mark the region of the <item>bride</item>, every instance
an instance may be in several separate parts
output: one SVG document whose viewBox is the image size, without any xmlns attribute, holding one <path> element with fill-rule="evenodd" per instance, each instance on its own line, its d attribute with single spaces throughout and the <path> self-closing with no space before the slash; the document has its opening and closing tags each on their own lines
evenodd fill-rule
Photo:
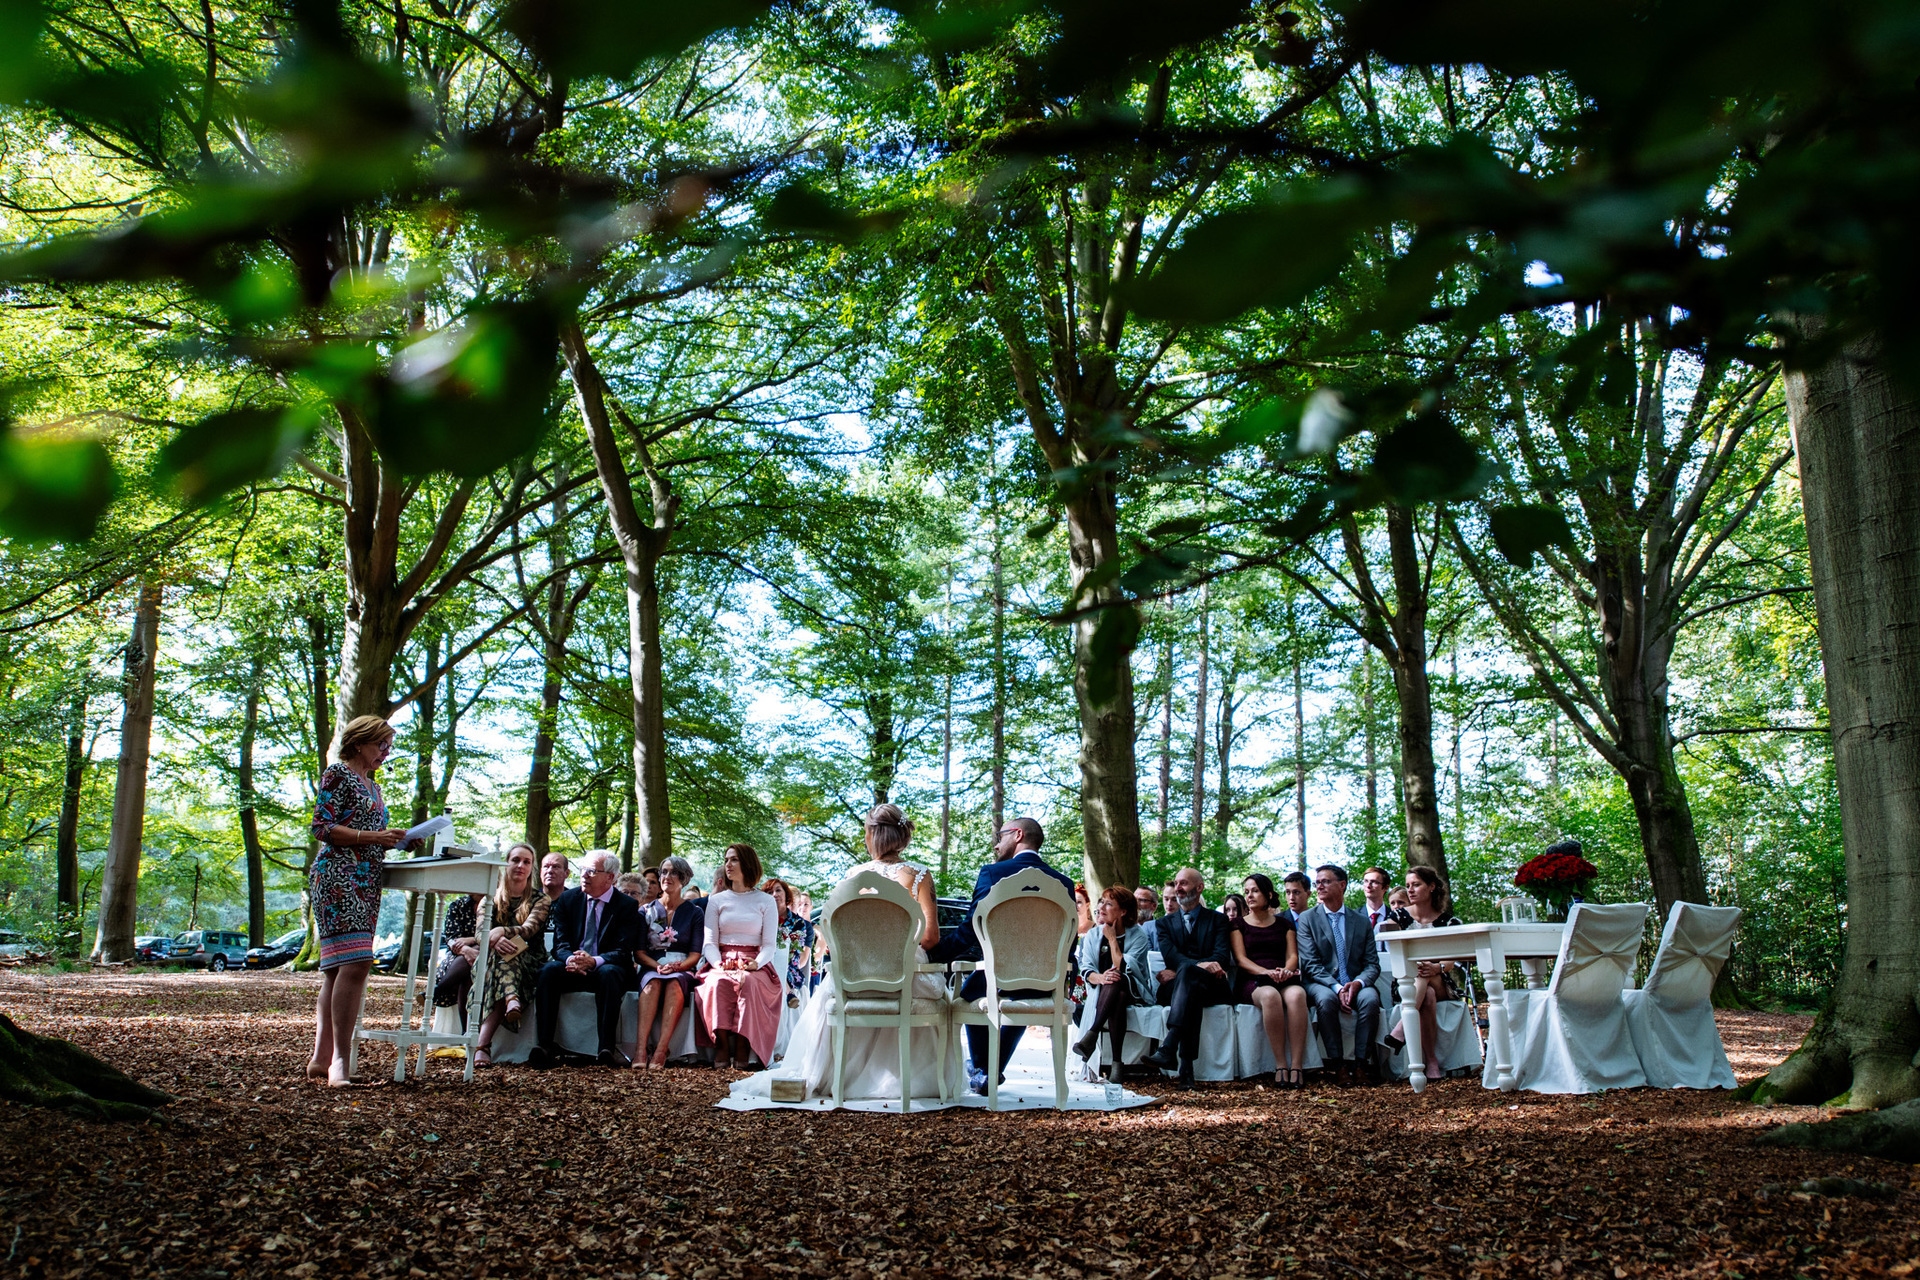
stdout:
<svg viewBox="0 0 1920 1280">
<path fill-rule="evenodd" d="M 850 869 L 848 876 L 870 871 L 889 876 L 914 896 L 923 913 L 924 927 L 917 956 L 924 963 L 927 949 L 940 939 L 933 883 L 928 869 L 903 859 L 913 828 L 897 805 L 882 804 L 875 807 L 864 823 L 864 838 L 869 860 Z M 834 971 L 830 968 L 794 1028 L 779 1076 L 804 1080 L 807 1098 L 832 1097 L 833 1050 L 830 1011 L 833 1004 Z M 896 1029 L 848 1027 L 845 1034 L 845 1083 L 843 1100 L 900 1098 L 898 1033 Z M 940 1061 L 935 1029 L 921 1026 L 909 1033 L 913 1098 L 939 1097 L 941 1071 L 947 1072 L 949 1096 L 960 1097 L 965 1091 L 960 1055 L 950 1036 L 945 1062 Z M 737 1098 L 767 1098 L 773 1071 L 763 1071 L 733 1084 L 731 1094 Z M 938 999 L 944 995 L 944 977 L 935 974 L 916 977 L 913 995 L 920 999 Z"/>
</svg>

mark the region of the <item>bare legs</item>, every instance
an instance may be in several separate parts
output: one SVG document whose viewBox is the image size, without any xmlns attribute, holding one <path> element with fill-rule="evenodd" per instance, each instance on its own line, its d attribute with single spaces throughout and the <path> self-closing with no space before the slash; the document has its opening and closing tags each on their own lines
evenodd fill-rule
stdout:
<svg viewBox="0 0 1920 1280">
<path fill-rule="evenodd" d="M 1437 989 L 1435 984 L 1423 979 L 1415 979 L 1419 986 L 1418 999 L 1418 1013 L 1422 1038 L 1422 1044 L 1427 1060 L 1424 1065 L 1425 1073 L 1430 1080 L 1442 1078 L 1445 1074 L 1438 1060 Z"/>
<path fill-rule="evenodd" d="M 639 996 L 638 1023 L 639 1048 L 645 1051 L 648 1032 L 653 1025 L 657 1010 L 660 1020 L 660 1030 L 652 1054 L 638 1053 L 634 1065 L 637 1069 L 643 1065 L 650 1069 L 659 1069 L 665 1066 L 670 1051 L 669 1046 L 685 1005 L 685 994 L 681 983 L 672 979 L 644 984 Z"/>
<path fill-rule="evenodd" d="M 357 1022 L 372 961 L 363 961 L 339 966 L 323 972 L 321 989 L 316 1004 L 316 1030 L 314 1050 L 307 1068 L 308 1078 L 325 1078 L 330 1087 L 340 1087 L 348 1084 L 348 1061 L 352 1047 L 352 1035 Z"/>
<path fill-rule="evenodd" d="M 1279 1070 L 1299 1071 L 1305 1067 L 1305 1045 L 1308 1019 L 1305 992 L 1297 983 L 1283 988 L 1260 986 L 1253 991 L 1253 1003 L 1260 1012 L 1264 1031 Z"/>
</svg>

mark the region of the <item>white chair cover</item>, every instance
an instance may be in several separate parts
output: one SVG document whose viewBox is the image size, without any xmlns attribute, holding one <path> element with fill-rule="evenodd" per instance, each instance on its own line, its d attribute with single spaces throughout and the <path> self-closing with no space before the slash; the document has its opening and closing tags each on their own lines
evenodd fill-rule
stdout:
<svg viewBox="0 0 1920 1280">
<path fill-rule="evenodd" d="M 1584 1093 L 1639 1086 L 1647 1083 L 1627 1023 L 1622 994 L 1632 973 L 1648 909 L 1645 904 L 1599 905 L 1577 902 L 1568 921 L 1550 983 L 1544 990 L 1508 991 L 1506 1000 L 1517 1088 L 1544 1093 Z M 1481 1077 L 1484 1087 L 1499 1088 L 1492 1060 L 1487 1061 Z"/>
<path fill-rule="evenodd" d="M 556 1042 L 563 1050 L 591 1055 L 598 1051 L 598 1025 L 595 998 L 592 992 L 573 992 L 562 995 L 556 1026 Z M 523 1009 L 521 1027 L 516 1033 L 502 1024 L 493 1035 L 491 1057 L 496 1063 L 524 1063 L 536 1040 L 537 1004 L 531 998 Z M 637 1057 L 637 994 L 629 992 L 624 1000 L 616 1041 L 630 1057 Z M 695 1025 L 697 1014 L 691 1001 L 677 1028 L 669 1055 L 676 1058 L 696 1056 Z"/>
<path fill-rule="evenodd" d="M 1673 905 L 1644 988 L 1625 992 L 1623 997 L 1631 1039 L 1649 1085 L 1664 1088 L 1735 1088 L 1737 1084 L 1713 1016 L 1710 994 L 1732 950 L 1742 912 L 1738 908 L 1706 906 L 1682 902 Z"/>
<path fill-rule="evenodd" d="M 1002 1025 L 1049 1026 L 1056 1085 L 1056 1107 L 1064 1109 L 1067 1101 L 1066 1056 L 1072 1008 L 1066 994 L 1070 950 L 1075 940 L 1076 908 L 1070 892 L 1048 874 L 1030 868 L 998 880 L 975 911 L 975 926 L 984 957 L 986 996 L 970 1001 L 955 999 L 952 1009 L 955 1024 L 988 1026 L 989 1062 L 997 1063 Z M 988 1069 L 989 1109 L 998 1109 L 999 1071 Z M 1052 994 L 1043 998 L 1003 999 L 1001 990 L 1045 990 Z"/>
</svg>

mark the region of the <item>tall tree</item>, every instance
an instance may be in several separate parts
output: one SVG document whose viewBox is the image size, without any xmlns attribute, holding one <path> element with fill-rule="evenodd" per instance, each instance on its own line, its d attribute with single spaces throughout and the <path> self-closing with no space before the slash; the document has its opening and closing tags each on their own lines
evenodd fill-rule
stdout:
<svg viewBox="0 0 1920 1280">
<path fill-rule="evenodd" d="M 108 963 L 130 960 L 133 955 L 138 890 L 146 815 L 146 795 L 157 673 L 158 647 L 163 585 L 151 578 L 139 590 L 132 633 L 123 653 L 122 693 L 123 703 L 112 825 L 102 879 L 99 922 L 92 955 Z"/>
</svg>

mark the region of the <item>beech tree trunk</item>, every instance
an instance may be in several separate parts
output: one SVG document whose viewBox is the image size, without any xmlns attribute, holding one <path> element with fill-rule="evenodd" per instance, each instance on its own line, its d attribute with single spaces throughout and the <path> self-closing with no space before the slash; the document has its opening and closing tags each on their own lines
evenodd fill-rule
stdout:
<svg viewBox="0 0 1920 1280">
<path fill-rule="evenodd" d="M 992 517 L 992 641 L 993 681 L 990 749 L 991 753 L 990 803 L 992 828 L 995 840 L 1005 821 L 1005 722 L 1007 691 L 1005 646 L 1005 623 L 1006 597 L 1004 581 L 1002 530 L 999 508 L 996 502 Z M 990 438 L 990 461 L 993 456 Z"/>
<path fill-rule="evenodd" d="M 1432 699 L 1427 647 L 1428 585 L 1416 540 L 1411 510 L 1397 506 L 1387 507 L 1386 525 L 1395 592 L 1394 608 L 1384 620 L 1393 637 L 1393 647 L 1385 655 L 1393 672 L 1397 694 L 1401 784 L 1407 843 L 1406 865 L 1427 866 L 1448 879 L 1435 776 Z"/>
<path fill-rule="evenodd" d="M 264 667 L 264 655 L 256 651 L 251 663 L 240 738 L 238 762 L 239 818 L 246 864 L 249 947 L 259 947 L 265 944 L 264 860 L 258 829 L 254 754 Z"/>
<path fill-rule="evenodd" d="M 62 801 L 56 836 L 56 950 L 61 956 L 78 955 L 81 929 L 78 848 L 79 809 L 86 761 L 87 676 L 84 670 L 79 672 L 70 707 Z"/>
<path fill-rule="evenodd" d="M 93 958 L 98 961 L 125 962 L 133 956 L 138 885 L 144 828 L 144 813 L 156 679 L 158 631 L 163 592 L 159 583 L 150 580 L 141 586 L 132 635 L 124 651 L 123 680 L 124 705 L 112 824 L 102 879 L 100 912 Z"/>
<path fill-rule="evenodd" d="M 634 806 L 632 859 L 653 867 L 672 854 L 672 830 L 667 776 L 660 589 L 657 568 L 674 534 L 680 501 L 644 447 L 636 443 L 639 464 L 648 483 L 649 505 L 642 515 L 614 426 L 608 389 L 581 329 L 572 322 L 562 327 L 561 344 L 589 438 L 597 474 L 624 569 L 629 625 L 629 669 L 634 732 L 632 747 Z"/>
<path fill-rule="evenodd" d="M 1920 539 L 1920 402 L 1891 376 L 1874 345 L 1862 341 L 1819 369 L 1788 374 L 1787 393 L 1803 497 L 1841 811 L 1847 878 L 1846 943 L 1838 982 L 1802 1047 L 1768 1076 L 1762 1093 L 1790 1101 L 1823 1101 L 1844 1093 L 1853 1106 L 1884 1107 L 1920 1096 L 1920 825 Z"/>
<path fill-rule="evenodd" d="M 332 700 L 329 658 L 333 650 L 330 614 L 324 611 L 323 602 L 316 598 L 307 600 L 304 614 L 309 642 L 305 659 L 314 754 L 312 784 L 316 787 L 328 761 L 332 742 Z M 310 971 L 317 968 L 320 958 L 320 947 L 316 924 L 307 891 L 313 864 L 318 852 L 318 841 L 309 834 L 301 874 L 302 916 L 306 931 L 306 941 L 290 967 L 296 971 Z"/>
<path fill-rule="evenodd" d="M 1162 694 L 1158 749 L 1158 788 L 1156 833 L 1163 843 L 1167 833 L 1170 814 L 1172 721 L 1174 645 L 1170 636 L 1163 647 L 1161 663 Z"/>
<path fill-rule="evenodd" d="M 1074 622 L 1074 686 L 1081 731 L 1081 805 L 1089 892 L 1094 894 L 1108 885 L 1137 884 L 1141 859 L 1135 750 L 1135 717 L 1129 642 L 1104 651 L 1095 638 L 1104 613 L 1084 614 Z M 1116 511 L 1110 489 L 1101 484 L 1067 504 L 1072 583 L 1077 600 L 1126 610 L 1112 581 L 1090 591 L 1085 585 L 1095 572 L 1119 555 Z M 1111 691 L 1103 702 L 1095 694 L 1102 687 Z"/>
<path fill-rule="evenodd" d="M 1204 584 L 1200 592 L 1199 643 L 1195 686 L 1193 750 L 1191 776 L 1192 784 L 1190 820 L 1190 855 L 1195 862 L 1199 860 L 1204 842 L 1203 816 L 1206 791 L 1207 715 L 1210 645 L 1209 590 Z"/>
</svg>

